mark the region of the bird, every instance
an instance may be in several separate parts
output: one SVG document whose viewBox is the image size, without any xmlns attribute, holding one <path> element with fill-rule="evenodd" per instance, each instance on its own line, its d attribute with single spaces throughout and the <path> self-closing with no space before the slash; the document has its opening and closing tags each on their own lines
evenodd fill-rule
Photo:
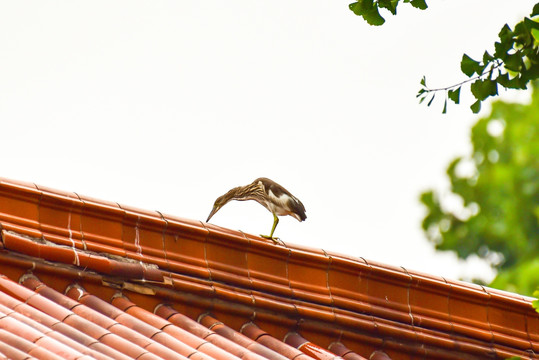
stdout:
<svg viewBox="0 0 539 360">
<path fill-rule="evenodd" d="M 268 178 L 260 177 L 255 180 L 251 183 L 245 186 L 240 186 L 233 188 L 223 195 L 217 198 L 214 203 L 213 208 L 208 217 L 207 222 L 226 204 L 232 200 L 242 201 L 251 200 L 255 200 L 273 214 L 274 220 L 270 235 L 259 235 L 278 243 L 277 238 L 272 237 L 279 220 L 278 216 L 282 216 L 289 215 L 301 222 L 307 219 L 304 206 L 300 200 L 294 196 L 282 186 Z"/>
</svg>

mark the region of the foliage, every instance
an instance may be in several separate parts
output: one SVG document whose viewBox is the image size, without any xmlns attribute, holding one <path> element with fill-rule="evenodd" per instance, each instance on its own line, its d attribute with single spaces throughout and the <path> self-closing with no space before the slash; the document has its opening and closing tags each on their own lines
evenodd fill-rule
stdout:
<svg viewBox="0 0 539 360">
<path fill-rule="evenodd" d="M 471 92 L 476 100 L 470 107 L 475 114 L 481 110 L 481 103 L 489 97 L 498 95 L 498 90 L 500 86 L 507 89 L 526 89 L 531 80 L 539 79 L 539 23 L 537 19 L 539 12 L 539 3 L 536 3 L 532 10 L 530 17 L 526 17 L 512 29 L 505 23 L 498 35 L 499 39 L 494 43 L 494 54 L 484 51 L 481 60 L 475 60 L 467 54 L 463 54 L 460 66 L 462 72 L 469 78 L 461 82 L 450 86 L 439 88 L 429 88 L 426 84 L 426 80 L 424 76 L 420 83 L 421 87 L 417 95 L 421 104 L 428 97 L 427 105 L 431 106 L 437 93 L 441 91 L 444 95 L 444 104 L 442 112 L 446 114 L 448 99 L 458 105 L 460 101 L 460 91 L 462 86 L 469 83 Z M 358 0 L 349 5 L 350 10 L 361 17 L 371 25 L 379 26 L 385 23 L 385 19 L 379 14 L 381 8 L 396 16 L 399 3 L 407 3 L 418 9 L 427 9 L 426 0 Z"/>
<path fill-rule="evenodd" d="M 423 10 L 427 8 L 426 0 L 358 0 L 358 1 L 349 5 L 349 7 L 356 15 L 361 16 L 371 25 L 380 26 L 386 21 L 380 14 L 379 9 L 387 9 L 391 14 L 396 15 L 399 2 L 408 3 L 414 7 Z"/>
<path fill-rule="evenodd" d="M 451 184 L 452 195 L 443 197 L 432 189 L 421 194 L 421 201 L 429 210 L 423 221 L 422 226 L 429 240 L 434 243 L 437 249 L 455 251 L 459 257 L 466 258 L 473 254 L 485 259 L 500 272 L 492 285 L 510 290 L 528 294 L 539 285 L 539 212 L 539 89 L 534 90 L 530 104 L 517 104 L 498 101 L 493 103 L 490 115 L 479 120 L 472 128 L 471 138 L 473 149 L 469 156 L 456 158 L 449 165 L 447 171 Z M 451 200 L 456 203 L 461 205 L 451 207 Z"/>
<path fill-rule="evenodd" d="M 427 87 L 425 77 L 420 81 L 421 88 L 417 95 L 421 102 L 427 97 L 431 97 L 428 103 L 429 107 L 437 92 L 445 92 L 445 97 L 443 113 L 447 112 L 447 100 L 449 99 L 458 104 L 461 87 L 465 84 L 471 83 L 470 89 L 476 100 L 470 107 L 475 114 L 481 110 L 481 102 L 489 97 L 498 95 L 498 85 L 508 89 L 526 89 L 528 84 L 539 77 L 539 23 L 537 19 L 539 12 L 539 2 L 533 8 L 530 18 L 526 17 L 512 30 L 506 23 L 498 34 L 499 40 L 494 44 L 495 52 L 491 55 L 488 51 L 484 52 L 481 60 L 477 61 L 466 54 L 462 56 L 461 65 L 461 71 L 469 78 L 460 83 L 443 88 L 432 89 Z"/>
</svg>

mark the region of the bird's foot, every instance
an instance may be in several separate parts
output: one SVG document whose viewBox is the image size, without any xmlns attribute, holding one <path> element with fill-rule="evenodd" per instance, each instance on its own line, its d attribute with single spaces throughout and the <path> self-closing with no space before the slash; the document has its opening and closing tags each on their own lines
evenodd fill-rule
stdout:
<svg viewBox="0 0 539 360">
<path fill-rule="evenodd" d="M 275 244 L 278 244 L 278 240 L 281 240 L 277 237 L 273 237 L 268 235 L 260 235 L 261 237 L 272 240 Z"/>
</svg>

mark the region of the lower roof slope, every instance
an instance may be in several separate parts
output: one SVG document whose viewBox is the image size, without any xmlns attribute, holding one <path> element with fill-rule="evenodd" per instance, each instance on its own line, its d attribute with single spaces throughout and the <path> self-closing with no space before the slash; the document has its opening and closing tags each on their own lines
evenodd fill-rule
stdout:
<svg viewBox="0 0 539 360">
<path fill-rule="evenodd" d="M 184 219 L 24 183 L 0 178 L 0 358 L 20 358 L 123 359 L 352 359 L 500 359 L 516 356 L 533 359 L 539 351 L 539 317 L 532 307 L 530 298 L 347 256 L 285 243 L 277 246 L 262 238 L 196 221 Z"/>
</svg>

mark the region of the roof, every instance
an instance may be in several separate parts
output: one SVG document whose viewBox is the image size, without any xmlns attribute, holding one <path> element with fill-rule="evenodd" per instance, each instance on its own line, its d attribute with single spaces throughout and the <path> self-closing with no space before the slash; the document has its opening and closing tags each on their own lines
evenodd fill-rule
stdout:
<svg viewBox="0 0 539 360">
<path fill-rule="evenodd" d="M 0 358 L 91 359 L 306 359 L 478 359 L 517 356 L 533 359 L 539 351 L 539 316 L 531 306 L 531 298 L 349 256 L 287 243 L 278 245 L 257 236 L 196 221 L 117 204 L 27 183 L 0 179 Z"/>
</svg>

